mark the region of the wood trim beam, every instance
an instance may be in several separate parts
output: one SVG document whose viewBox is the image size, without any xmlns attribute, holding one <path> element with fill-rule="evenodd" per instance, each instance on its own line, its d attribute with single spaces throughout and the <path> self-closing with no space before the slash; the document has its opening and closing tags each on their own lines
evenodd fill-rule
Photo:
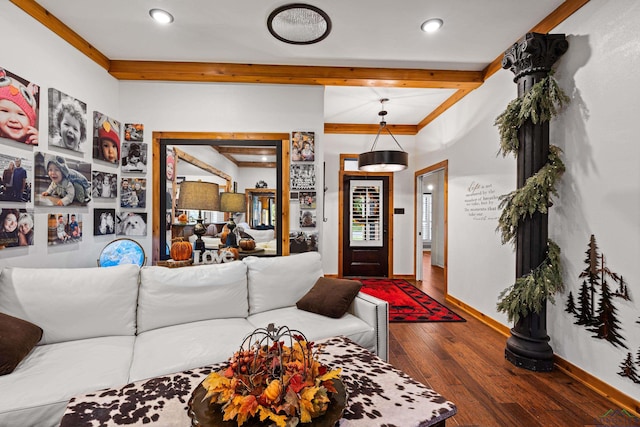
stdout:
<svg viewBox="0 0 640 427">
<path fill-rule="evenodd" d="M 211 147 L 222 154 L 227 154 L 250 155 L 270 155 L 274 156 L 277 155 L 275 148 L 267 147 L 249 147 L 227 146 L 215 146 Z"/>
<path fill-rule="evenodd" d="M 482 71 L 476 71 L 402 69 L 394 68 L 372 68 L 272 65 L 192 62 L 133 61 L 120 60 L 112 60 L 109 73 L 120 80 L 149 80 L 172 81 L 289 84 L 339 86 L 359 86 L 376 87 L 472 89 L 482 85 Z"/>
<path fill-rule="evenodd" d="M 377 123 L 376 125 L 370 124 L 353 124 L 331 123 L 325 123 L 324 128 L 324 134 L 377 134 L 380 127 Z M 387 125 L 387 128 L 395 135 L 416 135 L 418 131 L 417 125 Z"/>
<path fill-rule="evenodd" d="M 220 177 L 228 181 L 232 180 L 231 176 L 220 170 L 208 164 L 185 152 L 179 149 L 174 147 L 174 151 L 177 157 L 182 160 L 187 162 L 197 167 L 210 173 Z"/>
<path fill-rule="evenodd" d="M 238 162 L 237 164 L 240 168 L 244 167 L 261 168 L 276 168 L 277 164 L 274 162 Z"/>
<path fill-rule="evenodd" d="M 61 21 L 40 5 L 34 0 L 9 0 L 19 8 L 63 39 L 76 48 L 82 53 L 91 59 L 103 68 L 109 70 L 111 62 L 108 58 Z"/>
</svg>

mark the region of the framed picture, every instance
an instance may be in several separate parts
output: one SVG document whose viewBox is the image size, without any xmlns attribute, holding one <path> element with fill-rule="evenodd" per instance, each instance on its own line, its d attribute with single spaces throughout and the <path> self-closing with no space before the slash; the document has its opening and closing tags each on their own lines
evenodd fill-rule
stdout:
<svg viewBox="0 0 640 427">
<path fill-rule="evenodd" d="M 33 177 L 33 159 L 23 157 L 20 155 L 9 155 L 0 152 L 0 166 L 2 169 L 2 182 L 0 185 L 0 201 L 19 202 L 30 202 Z"/>
<path fill-rule="evenodd" d="M 116 216 L 116 234 L 123 236 L 146 236 L 147 232 L 147 213 L 127 212 L 119 212 Z"/>
<path fill-rule="evenodd" d="M 123 172 L 146 173 L 147 169 L 147 143 L 124 141 L 122 147 L 121 168 Z"/>
<path fill-rule="evenodd" d="M 0 80 L 2 83 L 0 86 L 0 108 L 18 118 L 9 125 L 8 120 L 0 120 L 0 142 L 7 143 L 11 141 L 31 145 L 39 145 L 39 86 L 16 75 L 3 68 L 0 68 Z"/>
<path fill-rule="evenodd" d="M 138 178 L 125 177 L 121 178 L 120 197 L 120 207 L 125 208 L 145 208 L 146 200 L 146 178 Z"/>
<path fill-rule="evenodd" d="M 97 111 L 94 111 L 93 118 L 93 158 L 114 165 L 118 165 L 120 160 L 121 142 L 121 132 L 122 128 L 120 122 L 105 115 Z"/>
<path fill-rule="evenodd" d="M 143 124 L 138 124 L 126 123 L 124 127 L 125 132 L 124 137 L 124 141 L 142 142 L 143 140 L 144 127 Z"/>
<path fill-rule="evenodd" d="M 314 191 L 312 192 L 300 192 L 299 195 L 300 208 L 303 209 L 316 209 L 316 192 Z"/>
<path fill-rule="evenodd" d="M 313 162 L 315 159 L 315 143 L 314 132 L 305 132 L 297 131 L 293 133 L 291 151 L 291 160 L 295 162 L 299 161 L 304 162 Z"/>
<path fill-rule="evenodd" d="M 315 164 L 290 164 L 290 188 L 293 190 L 313 190 L 315 187 Z"/>
<path fill-rule="evenodd" d="M 32 246 L 34 243 L 34 215 L 32 210 L 10 208 L 0 210 L 0 249 L 23 246 Z"/>
<path fill-rule="evenodd" d="M 318 251 L 318 231 L 311 232 L 295 231 L 289 233 L 290 247 L 290 253 L 300 253 L 312 251 Z"/>
<path fill-rule="evenodd" d="M 35 204 L 43 206 L 85 206 L 91 199 L 91 164 L 74 159 L 67 158 L 60 155 L 36 152 L 34 160 L 35 170 L 44 172 L 44 174 L 35 176 Z"/>
<path fill-rule="evenodd" d="M 48 217 L 49 228 L 47 237 L 48 245 L 54 245 L 76 243 L 82 241 L 82 215 L 79 213 L 50 213 Z"/>
<path fill-rule="evenodd" d="M 87 120 L 86 116 L 87 108 L 86 104 L 53 88 L 49 88 L 48 92 L 49 112 L 49 146 L 57 146 L 77 152 L 84 153 L 87 139 Z"/>
<path fill-rule="evenodd" d="M 301 210 L 300 213 L 300 227 L 311 228 L 316 227 L 316 211 L 314 210 Z"/>
<path fill-rule="evenodd" d="M 92 170 L 92 196 L 94 199 L 99 198 L 104 198 L 113 199 L 117 198 L 118 184 L 118 177 L 117 173 L 96 170 Z"/>
<path fill-rule="evenodd" d="M 105 235 L 110 235 L 115 234 L 115 220 L 116 216 L 115 209 L 100 209 L 96 208 L 94 211 L 94 236 Z"/>
</svg>

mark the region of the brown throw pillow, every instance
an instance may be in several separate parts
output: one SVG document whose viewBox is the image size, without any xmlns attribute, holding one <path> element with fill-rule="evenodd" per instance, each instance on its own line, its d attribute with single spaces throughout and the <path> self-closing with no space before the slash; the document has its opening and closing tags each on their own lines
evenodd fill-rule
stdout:
<svg viewBox="0 0 640 427">
<path fill-rule="evenodd" d="M 355 280 L 339 279 L 320 277 L 306 295 L 301 298 L 296 304 L 297 308 L 303 310 L 322 315 L 334 318 L 341 318 L 346 312 L 360 290 L 362 283 Z"/>
<path fill-rule="evenodd" d="M 43 330 L 39 327 L 27 321 L 2 313 L 0 313 L 0 350 L 0 375 L 10 374 L 16 367 L 29 353 L 42 337 Z"/>
</svg>

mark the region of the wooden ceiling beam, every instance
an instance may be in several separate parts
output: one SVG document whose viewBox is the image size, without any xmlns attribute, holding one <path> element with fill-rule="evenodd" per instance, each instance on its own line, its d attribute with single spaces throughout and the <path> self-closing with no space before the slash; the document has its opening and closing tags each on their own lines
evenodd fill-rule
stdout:
<svg viewBox="0 0 640 427">
<path fill-rule="evenodd" d="M 222 178 L 228 181 L 232 180 L 231 176 L 220 170 L 208 164 L 185 152 L 179 149 L 174 147 L 174 151 L 179 159 L 187 162 L 199 168 Z"/>
<path fill-rule="evenodd" d="M 116 78 L 122 80 L 140 80 L 249 83 L 286 84 L 342 86 L 390 87 L 409 88 L 446 88 L 450 89 L 475 88 L 482 84 L 482 71 L 476 71 L 402 69 L 394 68 L 369 68 L 246 64 L 191 62 L 138 61 L 112 60 L 109 73 Z"/>
<path fill-rule="evenodd" d="M 377 133 L 381 125 L 365 124 L 355 124 L 333 123 L 325 123 L 324 128 L 324 134 L 377 134 Z M 387 125 L 387 128 L 395 135 L 416 135 L 418 131 L 417 125 Z"/>
<path fill-rule="evenodd" d="M 216 145 L 211 147 L 217 151 L 222 154 L 236 154 L 240 155 L 244 154 L 251 155 L 267 155 L 276 156 L 277 154 L 276 149 L 271 147 L 252 147 L 230 146 L 224 146 Z"/>
</svg>

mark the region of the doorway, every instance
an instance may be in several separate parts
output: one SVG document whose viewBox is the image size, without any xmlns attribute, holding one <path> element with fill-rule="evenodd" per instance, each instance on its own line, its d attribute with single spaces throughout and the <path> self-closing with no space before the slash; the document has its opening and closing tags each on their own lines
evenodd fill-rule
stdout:
<svg viewBox="0 0 640 427">
<path fill-rule="evenodd" d="M 415 172 L 415 180 L 416 191 L 415 195 L 416 217 L 416 236 L 415 240 L 416 244 L 415 250 L 416 280 L 421 281 L 431 275 L 431 267 L 441 268 L 444 272 L 444 291 L 446 295 L 447 277 L 447 219 L 448 211 L 447 207 L 448 179 L 448 161 L 441 162 Z M 430 262 L 430 266 L 425 266 L 423 261 L 426 250 Z"/>
<path fill-rule="evenodd" d="M 392 261 L 390 255 L 392 251 L 390 247 L 392 200 L 390 196 L 390 174 L 375 174 L 359 172 L 341 172 L 340 234 L 342 254 L 340 258 L 339 273 L 340 277 L 390 277 Z"/>
</svg>

